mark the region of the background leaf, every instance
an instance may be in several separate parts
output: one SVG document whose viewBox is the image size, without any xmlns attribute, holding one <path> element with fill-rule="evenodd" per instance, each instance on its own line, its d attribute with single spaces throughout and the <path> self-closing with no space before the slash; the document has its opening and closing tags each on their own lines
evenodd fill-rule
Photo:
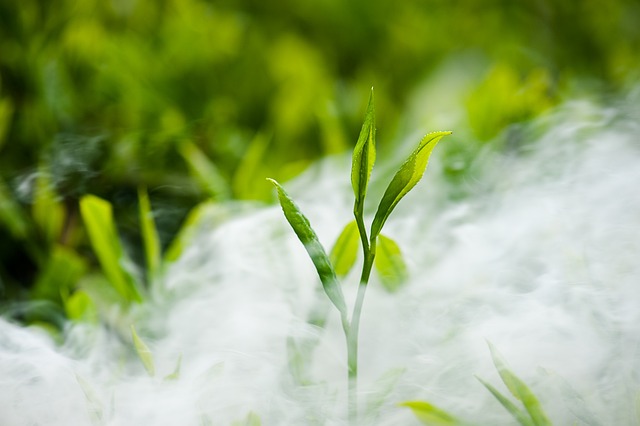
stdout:
<svg viewBox="0 0 640 426">
<path fill-rule="evenodd" d="M 125 302 L 141 302 L 142 298 L 133 277 L 123 265 L 126 263 L 125 254 L 121 246 L 113 219 L 111 203 L 92 195 L 86 195 L 80 201 L 80 211 L 92 245 L 104 272 L 109 281 Z"/>
<path fill-rule="evenodd" d="M 150 283 L 158 272 L 160 267 L 161 257 L 161 246 L 154 220 L 148 195 L 146 188 L 138 188 L 139 210 L 139 217 L 147 268 L 147 278 Z"/>
<path fill-rule="evenodd" d="M 353 221 L 346 225 L 337 239 L 330 253 L 329 257 L 337 276 L 342 277 L 346 276 L 352 268 L 355 263 L 357 256 L 360 238 L 356 221 Z"/>
<path fill-rule="evenodd" d="M 387 291 L 392 292 L 397 291 L 403 283 L 405 283 L 408 277 L 407 268 L 400 249 L 395 241 L 381 234 L 378 239 L 376 256 L 374 261 L 374 265 L 379 274 L 382 285 Z"/>
<path fill-rule="evenodd" d="M 398 203 L 419 181 L 422 177 L 427 166 L 432 151 L 441 138 L 452 133 L 449 131 L 441 131 L 427 134 L 421 141 L 418 146 L 411 154 L 395 175 L 386 190 L 382 198 L 373 221 L 371 231 L 371 240 L 375 239 L 379 234 L 383 226 L 390 214 Z"/>
<path fill-rule="evenodd" d="M 342 291 L 337 279 L 336 274 L 330 260 L 310 224 L 308 220 L 278 182 L 272 179 L 268 179 L 276 187 L 280 203 L 285 216 L 287 220 L 302 243 L 310 256 L 320 278 L 326 294 L 345 319 L 347 314 L 347 309 Z"/>
<path fill-rule="evenodd" d="M 433 426 L 453 426 L 461 424 L 455 417 L 443 410 L 425 401 L 409 401 L 398 404 L 410 408 L 414 414 L 423 424 Z"/>
<path fill-rule="evenodd" d="M 535 424 L 529 417 L 526 413 L 519 408 L 506 397 L 502 394 L 494 387 L 487 382 L 479 378 L 478 379 L 492 394 L 509 413 L 523 426 L 535 426 Z"/>
<path fill-rule="evenodd" d="M 155 368 L 153 359 L 153 355 L 148 347 L 144 342 L 138 335 L 133 325 L 131 325 L 131 330 L 132 338 L 136 352 L 148 373 L 152 378 L 155 374 Z"/>
</svg>

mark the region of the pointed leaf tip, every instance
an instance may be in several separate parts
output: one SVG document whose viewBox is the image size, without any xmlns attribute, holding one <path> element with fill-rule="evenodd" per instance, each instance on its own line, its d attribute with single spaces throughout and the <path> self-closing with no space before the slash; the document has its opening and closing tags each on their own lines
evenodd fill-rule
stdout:
<svg viewBox="0 0 640 426">
<path fill-rule="evenodd" d="M 449 135 L 453 132 L 447 131 L 430 132 L 423 137 L 418 146 L 410 155 L 397 172 L 387 188 L 379 205 L 371 227 L 371 240 L 375 239 L 379 234 L 387 219 L 400 200 L 420 181 L 427 167 L 430 156 L 437 143 L 445 136 Z"/>
<path fill-rule="evenodd" d="M 351 179 L 355 197 L 354 210 L 355 216 L 359 219 L 363 216 L 364 202 L 371 173 L 376 159 L 375 136 L 375 117 L 374 94 L 372 87 L 364 120 L 356 145 L 353 152 L 352 160 Z"/>
</svg>

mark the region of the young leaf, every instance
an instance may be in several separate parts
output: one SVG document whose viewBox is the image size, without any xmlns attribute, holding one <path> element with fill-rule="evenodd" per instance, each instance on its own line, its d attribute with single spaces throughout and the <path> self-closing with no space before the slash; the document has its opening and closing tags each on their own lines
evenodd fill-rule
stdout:
<svg viewBox="0 0 640 426">
<path fill-rule="evenodd" d="M 268 179 L 276 187 L 280 204 L 284 213 L 285 217 L 304 246 L 308 253 L 316 269 L 321 281 L 326 294 L 339 311 L 344 319 L 347 315 L 347 310 L 345 300 L 334 269 L 330 261 L 315 232 L 312 228 L 308 220 L 278 182 L 272 179 Z"/>
<path fill-rule="evenodd" d="M 154 364 L 153 357 L 151 352 L 147 346 L 140 338 L 136 332 L 135 327 L 131 325 L 132 338 L 134 345 L 136 351 L 140 359 L 148 373 L 152 378 L 155 374 L 155 369 Z"/>
<path fill-rule="evenodd" d="M 151 281 L 156 275 L 159 269 L 160 265 L 161 249 L 160 242 L 154 220 L 148 195 L 146 188 L 138 188 L 139 208 L 139 217 L 143 240 L 148 274 L 148 280 Z"/>
<path fill-rule="evenodd" d="M 363 216 L 364 205 L 364 201 L 366 194 L 369 180 L 376 156 L 375 145 L 375 114 L 373 89 L 372 87 L 370 95 L 363 125 L 352 156 L 352 162 L 351 179 L 355 197 L 354 212 L 357 219 L 361 220 Z"/>
<path fill-rule="evenodd" d="M 379 234 L 384 224 L 391 213 L 401 199 L 419 182 L 425 171 L 432 151 L 441 138 L 452 133 L 449 131 L 441 131 L 427 134 L 421 141 L 417 147 L 403 164 L 393 178 L 386 190 L 381 200 L 374 218 L 371 229 L 371 240 L 374 240 Z"/>
<path fill-rule="evenodd" d="M 342 277 L 347 275 L 355 263 L 360 239 L 356 221 L 353 221 L 346 225 L 336 241 L 329 255 L 331 263 L 333 264 L 337 276 Z"/>
<path fill-rule="evenodd" d="M 399 404 L 400 406 L 404 406 L 410 408 L 414 414 L 423 424 L 433 426 L 454 426 L 462 424 L 455 417 L 443 410 L 425 401 L 407 401 Z"/>
<path fill-rule="evenodd" d="M 550 426 L 551 423 L 544 412 L 538 400 L 530 389 L 526 385 L 523 381 L 518 378 L 508 367 L 506 363 L 495 347 L 489 341 L 488 343 L 494 364 L 502 380 L 514 397 L 521 401 L 530 415 L 533 421 L 536 426 Z"/>
<path fill-rule="evenodd" d="M 124 252 L 121 247 L 113 218 L 111 203 L 92 195 L 86 195 L 80 201 L 80 211 L 93 248 L 106 276 L 120 296 L 127 302 L 133 301 L 141 302 L 142 298 L 136 286 L 134 278 L 123 266 Z"/>
<path fill-rule="evenodd" d="M 478 376 L 477 378 L 493 395 L 508 412 L 523 426 L 535 426 L 535 423 L 531 420 L 527 414 L 510 401 L 503 395 L 494 387 L 480 378 Z"/>
<path fill-rule="evenodd" d="M 406 266 L 400 249 L 396 242 L 389 238 L 381 234 L 379 237 L 377 245 L 377 253 L 374 262 L 374 264 L 380 276 L 381 282 L 383 286 L 387 291 L 392 292 L 396 291 L 406 280 L 408 275 Z"/>
</svg>

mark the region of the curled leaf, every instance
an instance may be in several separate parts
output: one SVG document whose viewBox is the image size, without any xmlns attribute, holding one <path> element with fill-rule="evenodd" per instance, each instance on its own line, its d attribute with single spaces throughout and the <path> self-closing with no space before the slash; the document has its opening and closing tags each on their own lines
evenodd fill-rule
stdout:
<svg viewBox="0 0 640 426">
<path fill-rule="evenodd" d="M 329 258 L 319 240 L 309 221 L 303 214 L 279 183 L 272 179 L 267 179 L 276 187 L 278 198 L 285 216 L 285 217 L 304 246 L 308 253 L 316 269 L 322 283 L 325 292 L 331 301 L 345 319 L 347 315 L 347 310 L 345 300 L 334 269 Z"/>
<path fill-rule="evenodd" d="M 365 197 L 369 180 L 376 156 L 375 143 L 375 114 L 373 88 L 372 87 L 370 95 L 363 125 L 353 153 L 352 160 L 351 179 L 355 197 L 354 212 L 356 218 L 361 219 L 363 215 Z"/>
<path fill-rule="evenodd" d="M 410 155 L 394 176 L 386 190 L 380 202 L 372 224 L 371 233 L 371 240 L 375 239 L 380 233 L 384 224 L 391 213 L 398 203 L 419 181 L 422 177 L 426 169 L 431 153 L 441 138 L 452 133 L 449 131 L 441 131 L 427 134 L 421 141 L 418 146 Z"/>
</svg>

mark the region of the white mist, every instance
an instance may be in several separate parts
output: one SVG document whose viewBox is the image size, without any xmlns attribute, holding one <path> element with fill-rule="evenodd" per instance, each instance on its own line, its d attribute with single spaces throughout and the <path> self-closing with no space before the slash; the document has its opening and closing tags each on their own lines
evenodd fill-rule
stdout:
<svg viewBox="0 0 640 426">
<path fill-rule="evenodd" d="M 384 231 L 402 246 L 412 277 L 395 295 L 382 290 L 374 276 L 365 300 L 360 335 L 360 406 L 379 405 L 378 415 L 366 418 L 366 425 L 418 424 L 409 410 L 396 405 L 403 400 L 427 400 L 477 425 L 509 425 L 515 422 L 473 376 L 478 375 L 503 390 L 486 345 L 488 339 L 499 349 L 516 373 L 531 386 L 555 425 L 639 425 L 637 409 L 640 387 L 640 119 L 637 107 L 630 103 L 603 110 L 584 103 L 568 104 L 528 130 L 531 149 L 523 155 L 486 155 L 466 184 L 473 197 L 451 202 L 438 172 L 439 159 L 436 153 L 424 179 L 393 213 Z M 66 343 L 57 347 L 43 332 L 0 321 L 0 424 L 4 426 L 62 425 L 229 425 L 255 412 L 264 425 L 346 425 L 345 341 L 332 307 L 324 331 L 306 323 L 311 309 L 325 296 L 316 292 L 318 281 L 314 269 L 278 207 L 245 209 L 217 228 L 207 221 L 180 260 L 172 265 L 151 301 L 124 317 L 112 312 L 110 326 L 69 325 Z M 352 216 L 348 157 L 323 161 L 295 182 L 285 185 L 312 223 L 327 248 Z M 288 367 L 287 339 L 317 339 L 308 386 L 295 385 Z M 155 356 L 157 377 L 149 378 L 133 350 L 126 327 L 133 322 Z M 355 272 L 345 285 L 345 295 L 352 304 L 357 278 Z M 162 379 L 174 370 L 178 357 L 182 357 L 180 378 L 172 382 Z M 377 381 L 386 374 L 387 384 Z"/>
</svg>

